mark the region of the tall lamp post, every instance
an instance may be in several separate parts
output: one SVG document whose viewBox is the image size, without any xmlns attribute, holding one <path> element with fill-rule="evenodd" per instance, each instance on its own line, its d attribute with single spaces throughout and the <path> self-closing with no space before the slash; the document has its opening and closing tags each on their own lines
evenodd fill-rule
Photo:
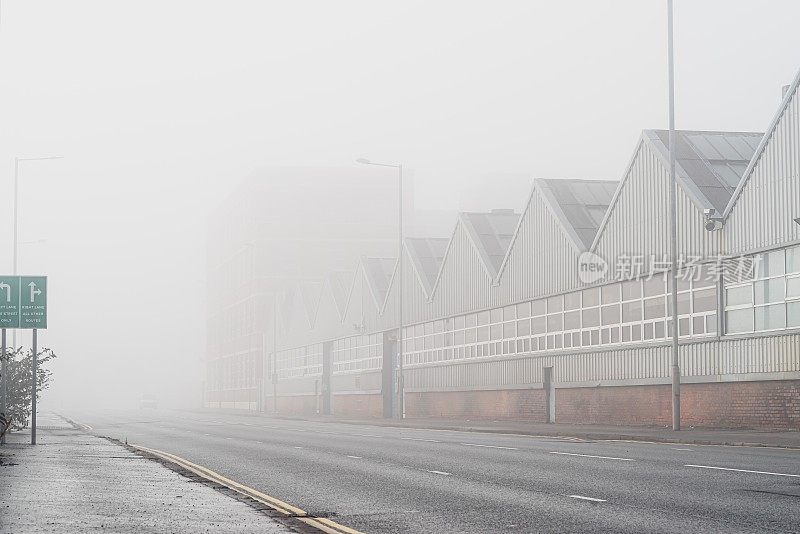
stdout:
<svg viewBox="0 0 800 534">
<path fill-rule="evenodd" d="M 14 157 L 14 189 L 13 194 L 14 198 L 13 211 L 13 261 L 12 265 L 13 275 L 18 275 L 19 224 L 19 167 L 21 162 L 60 159 L 64 156 L 45 156 L 41 157 Z M 31 443 L 36 444 L 36 381 L 37 377 L 36 366 L 36 357 L 34 353 L 34 367 L 32 371 L 32 410 Z M 0 411 L 5 413 L 7 409 L 7 382 L 8 378 L 5 356 L 3 353 L 1 373 L 2 373 L 2 384 L 0 384 Z M 12 332 L 12 348 L 17 349 L 16 328 Z M 2 329 L 2 342 L 3 350 L 6 350 L 6 329 Z M 32 350 L 36 351 L 36 329 L 33 333 L 34 339 Z"/>
<path fill-rule="evenodd" d="M 403 271 L 402 267 L 403 249 L 403 173 L 402 164 L 392 164 L 373 162 L 364 158 L 359 158 L 355 161 L 361 164 L 394 168 L 398 173 L 398 256 L 397 263 L 398 297 L 398 306 L 397 361 L 397 395 L 393 414 L 395 418 L 405 418 L 405 402 L 403 350 Z"/>
<path fill-rule="evenodd" d="M 18 272 L 19 226 L 19 168 L 21 162 L 38 161 L 63 159 L 63 156 L 42 156 L 40 157 L 15 157 L 14 162 L 14 184 L 13 227 L 13 255 L 12 274 L 16 276 Z M 12 330 L 12 346 L 16 349 L 16 330 Z"/>
<path fill-rule="evenodd" d="M 669 107 L 669 163 L 670 185 L 669 189 L 670 201 L 670 245 L 671 267 L 670 278 L 672 285 L 672 289 L 670 297 L 672 309 L 672 344 L 671 348 L 672 372 L 672 424 L 673 430 L 677 431 L 681 429 L 680 400 L 681 374 L 679 360 L 679 336 L 677 272 L 678 267 L 677 248 L 677 183 L 675 170 L 676 166 L 675 160 L 676 156 L 674 109 L 674 63 L 673 40 L 673 0 L 667 0 L 668 14 L 668 55 Z"/>
</svg>

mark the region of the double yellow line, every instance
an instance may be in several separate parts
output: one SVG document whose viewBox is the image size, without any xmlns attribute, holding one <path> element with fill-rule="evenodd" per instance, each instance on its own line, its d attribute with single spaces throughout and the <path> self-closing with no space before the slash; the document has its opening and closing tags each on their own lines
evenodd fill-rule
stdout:
<svg viewBox="0 0 800 534">
<path fill-rule="evenodd" d="M 241 494 L 251 498 L 287 516 L 294 517 L 300 521 L 327 534 L 364 534 L 359 531 L 350 528 L 325 518 L 310 517 L 305 511 L 254 489 L 229 479 L 209 469 L 191 462 L 173 454 L 138 445 L 130 445 L 135 450 L 155 456 L 165 461 L 179 466 L 209 481 L 213 481 Z"/>
</svg>

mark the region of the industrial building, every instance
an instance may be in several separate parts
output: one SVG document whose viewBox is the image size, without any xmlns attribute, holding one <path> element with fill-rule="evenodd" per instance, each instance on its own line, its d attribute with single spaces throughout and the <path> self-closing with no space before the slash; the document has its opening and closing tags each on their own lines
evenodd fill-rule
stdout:
<svg viewBox="0 0 800 534">
<path fill-rule="evenodd" d="M 349 269 L 327 273 L 320 282 L 294 284 L 278 296 L 276 321 L 265 330 L 270 339 L 263 344 L 259 406 L 282 413 L 328 413 L 351 416 L 390 416 L 402 407 L 407 417 L 479 418 L 602 424 L 670 424 L 671 416 L 669 266 L 669 152 L 668 131 L 644 130 L 619 181 L 535 179 L 523 209 L 459 214 L 448 236 L 406 238 L 400 280 L 397 257 L 363 257 Z M 797 77 L 787 89 L 767 132 L 677 131 L 679 281 L 678 303 L 683 425 L 740 428 L 800 429 L 800 121 Z M 402 297 L 402 362 L 397 360 L 400 293 Z M 220 398 L 208 406 L 234 407 Z"/>
</svg>

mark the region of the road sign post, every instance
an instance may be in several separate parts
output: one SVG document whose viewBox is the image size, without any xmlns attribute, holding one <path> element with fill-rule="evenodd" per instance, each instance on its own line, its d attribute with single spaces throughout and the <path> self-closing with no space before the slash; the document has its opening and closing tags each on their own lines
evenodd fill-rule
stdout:
<svg viewBox="0 0 800 534">
<path fill-rule="evenodd" d="M 35 327 L 32 332 L 32 383 L 31 430 L 31 444 L 36 446 L 37 418 L 37 385 L 38 363 L 38 342 L 37 335 L 38 331 Z"/>
<path fill-rule="evenodd" d="M 37 393 L 38 355 L 38 329 L 47 329 L 47 277 L 41 276 L 0 276 L 0 326 L 3 330 L 3 353 L 5 357 L 5 333 L 7 328 L 18 329 L 31 329 L 32 333 L 31 422 L 31 444 L 36 445 Z M 6 368 L 4 359 L 2 382 L 2 403 L 4 411 L 6 406 L 7 377 Z"/>
<path fill-rule="evenodd" d="M 6 361 L 7 355 L 6 345 L 7 337 L 7 332 L 6 328 L 1 328 L 0 333 L 2 348 L 0 354 L 1 366 L 0 371 L 2 374 L 0 386 L 0 410 L 5 418 L 8 418 L 7 407 L 7 395 L 8 369 Z M 6 440 L 5 434 L 4 432 L 0 438 L 0 444 L 4 444 Z"/>
</svg>

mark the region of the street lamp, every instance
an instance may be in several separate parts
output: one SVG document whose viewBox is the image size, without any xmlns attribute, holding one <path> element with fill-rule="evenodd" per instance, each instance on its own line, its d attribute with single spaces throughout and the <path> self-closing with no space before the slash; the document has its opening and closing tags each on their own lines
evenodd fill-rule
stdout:
<svg viewBox="0 0 800 534">
<path fill-rule="evenodd" d="M 670 298 L 672 310 L 672 330 L 671 357 L 672 369 L 671 373 L 672 381 L 672 427 L 675 432 L 681 429 L 681 408 L 680 404 L 681 388 L 681 375 L 679 359 L 679 335 L 678 290 L 677 283 L 678 279 L 677 214 L 676 142 L 675 135 L 674 102 L 674 64 L 673 41 L 673 0 L 667 0 L 668 14 L 668 52 L 669 148 L 669 217 L 671 269 L 670 275 L 672 287 Z"/>
<path fill-rule="evenodd" d="M 15 157 L 14 161 L 15 165 L 14 172 L 14 184 L 13 233 L 13 270 L 12 274 L 16 276 L 18 273 L 18 249 L 20 244 L 19 239 L 19 209 L 19 167 L 21 162 L 32 161 L 41 161 L 48 160 L 63 159 L 63 156 L 43 156 L 39 157 Z M 16 328 L 12 332 L 12 346 L 16 348 Z"/>
<path fill-rule="evenodd" d="M 398 325 L 397 344 L 398 362 L 397 366 L 398 372 L 396 408 L 393 415 L 397 418 L 405 418 L 405 403 L 403 351 L 403 272 L 402 268 L 403 248 L 403 179 L 402 164 L 392 164 L 373 162 L 365 158 L 359 158 L 355 161 L 360 164 L 395 168 L 398 172 L 398 250 L 397 279 L 399 283 L 398 288 Z"/>
<path fill-rule="evenodd" d="M 35 161 L 57 159 L 63 158 L 61 156 L 46 156 L 42 157 L 29 157 L 27 158 L 15 157 L 14 179 L 13 244 L 13 275 L 17 276 L 18 266 L 18 249 L 19 245 L 18 224 L 18 204 L 19 176 L 19 163 L 25 161 Z M 2 340 L 2 355 L 0 367 L 0 409 L 3 413 L 7 413 L 7 399 L 8 377 L 6 359 L 6 330 L 4 327 L 1 334 Z M 35 363 L 32 378 L 34 382 L 32 387 L 33 403 L 33 414 L 32 443 L 35 443 L 35 401 L 36 389 L 35 384 L 36 376 Z M 12 332 L 12 345 L 16 350 L 16 328 Z M 44 241 L 43 239 L 29 243 L 35 243 Z M 5 435 L 0 441 L 5 443 Z"/>
</svg>

